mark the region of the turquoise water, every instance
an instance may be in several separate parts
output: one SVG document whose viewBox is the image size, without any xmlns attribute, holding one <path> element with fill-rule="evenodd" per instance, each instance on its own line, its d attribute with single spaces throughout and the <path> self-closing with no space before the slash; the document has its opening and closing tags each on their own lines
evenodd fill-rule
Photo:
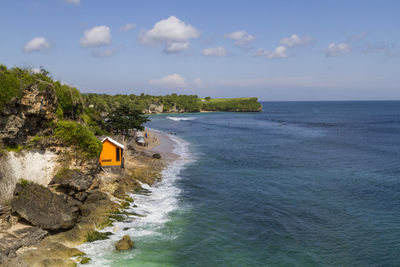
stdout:
<svg viewBox="0 0 400 267">
<path fill-rule="evenodd" d="M 400 266 L 400 102 L 286 102 L 282 103 L 263 103 L 264 109 L 262 113 L 221 113 L 161 115 L 152 117 L 148 127 L 176 134 L 176 152 L 183 155 L 183 159 L 165 171 L 165 180 L 154 188 L 152 194 L 142 197 L 137 204 L 147 216 L 121 225 L 131 225 L 131 229 L 117 232 L 117 238 L 127 231 L 136 242 L 137 250 L 117 254 L 110 249 L 112 241 L 85 248 L 98 256 L 94 261 L 93 265 L 126 266 Z"/>
</svg>

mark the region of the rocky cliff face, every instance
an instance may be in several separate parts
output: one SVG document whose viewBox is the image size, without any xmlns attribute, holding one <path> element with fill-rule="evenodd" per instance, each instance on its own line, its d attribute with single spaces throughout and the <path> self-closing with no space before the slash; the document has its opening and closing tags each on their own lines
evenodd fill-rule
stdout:
<svg viewBox="0 0 400 267">
<path fill-rule="evenodd" d="M 49 122 L 55 119 L 55 113 L 57 106 L 57 98 L 54 90 L 50 85 L 42 90 L 38 89 L 37 85 L 32 85 L 24 90 L 21 98 L 14 98 L 0 113 L 0 139 L 6 146 L 12 146 L 23 143 L 25 142 L 28 136 L 33 136 L 47 129 Z"/>
</svg>

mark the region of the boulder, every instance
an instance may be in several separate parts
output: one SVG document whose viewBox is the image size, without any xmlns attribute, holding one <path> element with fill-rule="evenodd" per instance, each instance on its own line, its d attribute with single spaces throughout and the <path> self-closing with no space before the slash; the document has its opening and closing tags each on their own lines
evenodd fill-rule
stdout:
<svg viewBox="0 0 400 267">
<path fill-rule="evenodd" d="M 24 182 L 26 183 L 17 183 L 14 193 L 14 197 L 11 203 L 12 209 L 18 213 L 23 218 L 33 225 L 41 227 L 43 229 L 49 230 L 68 229 L 74 226 L 77 220 L 79 208 L 71 205 L 69 201 L 61 196 L 53 193 L 45 187 L 34 183 Z"/>
<path fill-rule="evenodd" d="M 73 170 L 66 168 L 64 168 L 59 171 L 55 176 L 50 183 L 51 184 L 58 184 L 62 187 L 76 191 L 84 191 L 88 189 L 92 184 L 93 179 L 89 176 L 84 174 L 84 173 L 77 169 L 73 169 Z"/>
<path fill-rule="evenodd" d="M 161 155 L 159 153 L 155 153 L 155 155 L 154 153 L 152 157 L 156 159 L 161 159 Z"/>
<path fill-rule="evenodd" d="M 116 250 L 128 250 L 135 246 L 134 245 L 133 241 L 131 240 L 129 235 L 125 235 L 124 237 L 115 244 Z"/>
</svg>

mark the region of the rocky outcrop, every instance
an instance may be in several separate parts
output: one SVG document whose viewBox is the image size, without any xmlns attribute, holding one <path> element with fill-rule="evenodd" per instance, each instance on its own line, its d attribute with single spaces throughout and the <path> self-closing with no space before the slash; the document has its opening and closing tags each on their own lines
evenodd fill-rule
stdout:
<svg viewBox="0 0 400 267">
<path fill-rule="evenodd" d="M 122 239 L 118 241 L 115 245 L 116 250 L 120 251 L 123 250 L 128 250 L 134 247 L 134 244 L 129 235 L 125 235 Z"/>
<path fill-rule="evenodd" d="M 60 170 L 52 180 L 49 185 L 56 184 L 60 186 L 58 187 L 62 187 L 68 190 L 78 191 L 79 192 L 86 191 L 92 185 L 93 179 L 90 175 L 86 175 L 81 171 L 77 169 L 73 169 L 73 170 L 67 168 L 63 168 L 65 169 Z"/>
<path fill-rule="evenodd" d="M 77 220 L 79 207 L 78 209 L 77 207 L 80 203 L 75 202 L 67 197 L 63 197 L 52 192 L 45 187 L 37 184 L 32 183 L 26 182 L 17 183 L 14 193 L 14 197 L 11 203 L 12 209 L 18 213 L 23 218 L 32 224 L 40 227 L 43 229 L 51 230 L 68 229 L 74 226 Z"/>
<path fill-rule="evenodd" d="M 0 113 L 0 140 L 8 146 L 12 146 L 24 143 L 28 136 L 33 136 L 48 129 L 48 122 L 52 121 L 55 117 L 55 113 L 57 106 L 57 98 L 54 90 L 51 85 L 41 90 L 39 90 L 37 85 L 35 84 L 23 90 L 21 98 L 14 98 Z"/>
</svg>

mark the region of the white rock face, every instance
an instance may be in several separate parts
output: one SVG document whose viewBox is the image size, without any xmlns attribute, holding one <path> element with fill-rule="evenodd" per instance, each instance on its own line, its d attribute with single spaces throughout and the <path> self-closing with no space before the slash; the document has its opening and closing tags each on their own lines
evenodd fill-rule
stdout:
<svg viewBox="0 0 400 267">
<path fill-rule="evenodd" d="M 57 156 L 53 153 L 47 151 L 45 152 L 20 152 L 22 153 L 8 152 L 0 161 L 0 203 L 8 200 L 12 198 L 13 192 L 17 181 L 22 178 L 29 181 L 42 185 L 47 186 L 55 174 L 57 163 Z"/>
</svg>

